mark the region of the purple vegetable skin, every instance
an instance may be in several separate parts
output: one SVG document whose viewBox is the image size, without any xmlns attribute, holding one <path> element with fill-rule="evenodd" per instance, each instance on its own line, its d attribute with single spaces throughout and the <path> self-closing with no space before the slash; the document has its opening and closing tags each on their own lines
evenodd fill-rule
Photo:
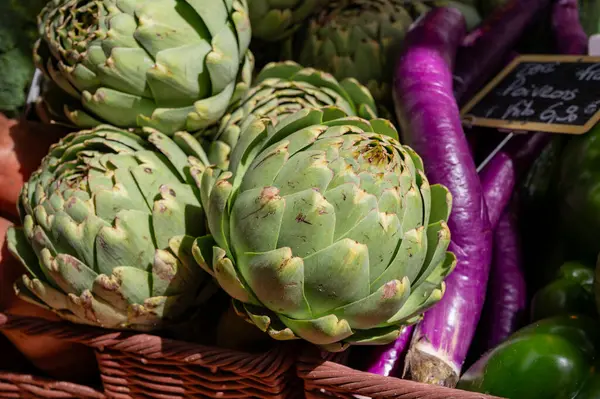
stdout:
<svg viewBox="0 0 600 399">
<path fill-rule="evenodd" d="M 402 374 L 400 370 L 414 329 L 413 325 L 404 328 L 397 339 L 393 342 L 387 345 L 373 347 L 373 356 L 366 371 L 374 374 L 378 374 L 384 376 L 399 376 Z"/>
<path fill-rule="evenodd" d="M 416 327 L 407 358 L 406 370 L 411 379 L 422 382 L 452 387 L 456 384 L 483 306 L 491 258 L 492 235 L 481 184 L 462 128 L 459 110 L 452 91 L 452 64 L 459 44 L 464 36 L 465 24 L 461 14 L 454 9 L 440 8 L 432 11 L 407 34 L 405 50 L 398 63 L 395 73 L 396 79 L 394 87 L 398 116 L 402 129 L 403 141 L 416 150 L 423 159 L 427 175 L 431 183 L 445 184 L 453 195 L 453 206 L 449 224 L 452 237 L 450 249 L 457 256 L 458 262 L 454 272 L 446 279 L 446 290 L 443 298 L 437 305 L 425 313 L 423 321 Z"/>
<path fill-rule="evenodd" d="M 580 17 L 577 0 L 556 0 L 553 6 L 552 15 L 552 25 L 558 52 L 562 54 L 575 55 L 586 54 L 588 47 L 588 38 L 580 22 Z"/>
<path fill-rule="evenodd" d="M 492 14 L 483 24 L 470 34 L 464 41 L 465 45 L 459 50 L 455 72 L 454 93 L 459 104 L 467 102 L 498 69 L 504 59 L 520 38 L 527 27 L 539 13 L 543 9 L 549 5 L 550 0 L 513 0 Z"/>
<path fill-rule="evenodd" d="M 491 228 L 494 230 L 501 216 L 509 202 L 512 195 L 515 182 L 515 170 L 513 162 L 510 156 L 504 152 L 498 152 L 480 173 L 480 178 L 488 213 Z"/>
<path fill-rule="evenodd" d="M 525 276 L 523 272 L 518 228 L 515 214 L 510 206 L 502 215 L 494 234 L 493 261 L 490 277 L 490 285 L 484 313 L 485 337 L 482 350 L 484 352 L 496 346 L 523 325 L 527 305 Z"/>
</svg>

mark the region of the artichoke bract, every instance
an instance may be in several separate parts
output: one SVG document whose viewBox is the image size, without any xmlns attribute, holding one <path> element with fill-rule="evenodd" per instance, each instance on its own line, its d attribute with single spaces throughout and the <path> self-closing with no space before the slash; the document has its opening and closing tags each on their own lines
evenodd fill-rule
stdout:
<svg viewBox="0 0 600 399">
<path fill-rule="evenodd" d="M 303 22 L 331 0 L 289 0 L 284 1 L 276 0 L 248 0 L 249 12 L 252 28 L 253 36 L 259 39 L 267 41 L 277 41 L 285 38 L 289 36 L 300 27 Z"/>
<path fill-rule="evenodd" d="M 334 106 L 339 108 L 349 115 L 372 119 L 377 116 L 376 104 L 370 92 L 355 79 L 349 78 L 339 82 L 330 74 L 310 68 L 305 68 L 294 62 L 269 63 L 255 78 L 255 85 L 239 102 L 232 106 L 219 125 L 202 133 L 210 162 L 223 170 L 229 168 L 229 157 L 244 129 L 260 118 L 269 118 L 275 124 L 288 115 L 306 108 Z"/>
<path fill-rule="evenodd" d="M 123 128 L 153 127 L 168 135 L 180 130 L 197 131 L 217 122 L 225 112 L 229 104 L 237 99 L 250 86 L 253 67 L 253 57 L 248 48 L 251 37 L 251 31 L 246 0 L 51 0 L 39 16 L 40 39 L 36 45 L 35 63 L 72 99 L 64 107 L 64 115 L 55 115 L 57 119 L 86 129 L 106 123 Z"/>
<path fill-rule="evenodd" d="M 29 273 L 15 284 L 16 293 L 25 300 L 52 310 L 62 317 L 73 322 L 111 328 L 147 331 L 164 327 L 187 315 L 194 305 L 208 298 L 216 289 L 210 277 L 197 266 L 192 255 L 192 246 L 196 238 L 206 235 L 206 218 L 189 171 L 189 163 L 201 170 L 207 161 L 200 145 L 188 132 L 176 133 L 172 138 L 149 128 L 144 129 L 145 137 L 109 126 L 100 126 L 95 129 L 70 134 L 52 147 L 40 166 L 23 188 L 18 205 L 24 227 L 11 229 L 8 234 L 8 246 L 11 253 L 21 261 Z"/>
<path fill-rule="evenodd" d="M 331 351 L 342 350 L 351 344 L 385 344 L 395 339 L 404 325 L 417 322 L 423 312 L 441 299 L 445 289 L 444 280 L 454 267 L 456 257 L 447 250 L 450 240 L 450 232 L 446 224 L 451 208 L 451 195 L 444 186 L 428 184 L 420 157 L 408 147 L 402 145 L 388 134 L 393 125 L 385 119 L 367 120 L 326 109 L 303 109 L 273 125 L 267 120 L 257 121 L 250 132 L 245 133 L 233 152 L 229 171 L 223 172 L 212 167 L 203 169 L 192 168 L 216 246 L 211 249 L 203 240 L 197 240 L 193 252 L 199 264 L 215 277 L 220 286 L 234 299 L 234 305 L 241 316 L 278 340 L 301 338 Z"/>
<path fill-rule="evenodd" d="M 283 56 L 294 60 L 307 67 L 312 67 L 332 73 L 339 80 L 351 77 L 355 78 L 367 87 L 372 93 L 376 100 L 391 108 L 391 83 L 396 59 L 402 48 L 405 35 L 414 20 L 429 10 L 425 4 L 417 1 L 409 2 L 402 0 L 340 0 L 332 1 L 321 11 L 311 18 L 303 29 L 299 30 L 293 39 L 287 41 Z"/>
</svg>

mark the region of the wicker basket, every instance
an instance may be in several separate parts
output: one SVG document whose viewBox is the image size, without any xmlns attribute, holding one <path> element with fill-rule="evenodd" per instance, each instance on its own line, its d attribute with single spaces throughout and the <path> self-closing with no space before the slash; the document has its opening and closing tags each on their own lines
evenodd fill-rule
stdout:
<svg viewBox="0 0 600 399">
<path fill-rule="evenodd" d="M 306 351 L 299 359 L 297 366 L 298 375 L 304 382 L 305 393 L 307 399 L 323 399 L 340 398 L 363 399 L 374 398 L 427 399 L 502 399 L 497 397 L 438 386 L 424 384 L 392 377 L 386 377 L 353 369 L 342 365 L 345 354 L 332 354 L 322 355 L 316 350 Z"/>
<path fill-rule="evenodd" d="M 40 319 L 0 314 L 0 329 L 18 330 L 31 336 L 48 335 L 71 342 L 80 343 L 94 349 L 101 376 L 103 392 L 99 392 L 91 388 L 70 383 L 52 381 L 27 375 L 22 375 L 0 372 L 0 397 L 71 398 L 99 398 L 132 399 L 154 398 L 167 399 L 196 398 L 255 398 L 276 399 L 302 396 L 301 381 L 297 379 L 294 369 L 296 346 L 280 345 L 266 353 L 252 354 L 164 339 L 154 335 L 116 332 L 59 322 L 50 322 Z"/>
</svg>

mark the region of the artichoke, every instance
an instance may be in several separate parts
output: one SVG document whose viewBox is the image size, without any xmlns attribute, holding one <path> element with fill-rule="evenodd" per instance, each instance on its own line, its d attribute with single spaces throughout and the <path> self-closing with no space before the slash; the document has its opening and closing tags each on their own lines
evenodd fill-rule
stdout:
<svg viewBox="0 0 600 399">
<path fill-rule="evenodd" d="M 251 33 L 246 0 L 213 1 L 195 0 L 51 0 L 39 16 L 39 24 L 42 37 L 37 43 L 35 60 L 39 68 L 71 98 L 56 119 L 86 129 L 105 123 L 124 128 L 152 127 L 166 134 L 171 134 L 179 130 L 198 131 L 218 121 L 232 102 L 249 88 L 253 67 L 253 58 L 248 49 Z"/>
<path fill-rule="evenodd" d="M 446 224 L 451 208 L 451 195 L 444 186 L 428 184 L 421 159 L 414 151 L 388 136 L 394 126 L 383 118 L 369 121 L 331 109 L 303 109 L 273 125 L 265 118 L 250 126 L 232 153 L 230 171 L 222 172 L 215 168 L 192 168 L 216 245 L 213 249 L 198 239 L 192 250 L 199 264 L 215 277 L 220 286 L 234 299 L 234 305 L 240 315 L 279 341 L 301 338 L 331 351 L 344 350 L 349 344 L 384 344 L 395 339 L 404 325 L 417 322 L 423 312 L 441 299 L 445 289 L 444 280 L 456 263 L 455 255 L 446 251 L 450 241 L 450 232 Z"/>
<path fill-rule="evenodd" d="M 392 104 L 391 85 L 396 59 L 403 45 L 405 35 L 415 18 L 430 10 L 421 2 L 408 3 L 403 0 L 332 0 L 329 5 L 307 22 L 305 29 L 299 30 L 292 40 L 287 41 L 283 56 L 297 61 L 302 65 L 330 72 L 339 80 L 351 77 L 355 78 L 369 89 L 377 101 L 390 109 Z"/>
<path fill-rule="evenodd" d="M 211 278 L 195 264 L 191 248 L 197 237 L 206 235 L 205 216 L 189 171 L 189 163 L 201 170 L 207 159 L 198 142 L 188 133 L 176 133 L 172 138 L 149 128 L 144 129 L 145 137 L 109 126 L 100 126 L 93 130 L 72 133 L 53 146 L 41 165 L 22 189 L 18 206 L 24 227 L 10 230 L 8 234 L 9 249 L 30 272 L 15 284 L 16 293 L 27 301 L 54 311 L 60 316 L 75 323 L 95 325 L 102 327 L 145 331 L 165 327 L 185 317 L 194 305 L 207 298 L 216 288 Z"/>
<path fill-rule="evenodd" d="M 302 23 L 331 0 L 288 0 L 284 1 L 276 0 L 248 0 L 250 20 L 252 27 L 253 36 L 259 39 L 267 41 L 279 41 L 289 36 L 300 27 Z"/>
<path fill-rule="evenodd" d="M 229 157 L 232 149 L 238 141 L 244 128 L 261 118 L 270 118 L 274 124 L 286 116 L 308 107 L 317 107 L 335 106 L 342 109 L 346 114 L 371 119 L 376 117 L 376 105 L 369 91 L 355 80 L 350 78 L 339 82 L 329 74 L 310 68 L 305 68 L 291 61 L 268 64 L 259 74 L 255 80 L 256 84 L 239 103 L 232 106 L 217 128 L 210 129 L 202 134 L 205 139 L 209 161 L 222 170 L 229 168 Z"/>
</svg>

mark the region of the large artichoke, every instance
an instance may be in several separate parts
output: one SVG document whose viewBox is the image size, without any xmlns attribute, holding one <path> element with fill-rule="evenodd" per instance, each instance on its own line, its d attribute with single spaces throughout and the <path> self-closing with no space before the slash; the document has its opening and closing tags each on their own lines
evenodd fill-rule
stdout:
<svg viewBox="0 0 600 399">
<path fill-rule="evenodd" d="M 395 61 L 403 45 L 405 35 L 415 18 L 428 11 L 428 7 L 419 1 L 409 2 L 402 0 L 333 0 L 328 6 L 311 18 L 304 29 L 298 31 L 293 40 L 289 40 L 283 57 L 291 58 L 308 67 L 312 67 L 332 73 L 338 80 L 353 77 L 368 87 L 377 101 L 391 108 L 391 86 Z"/>
<path fill-rule="evenodd" d="M 23 227 L 9 231 L 9 249 L 25 266 L 30 274 L 16 283 L 15 288 L 23 299 L 52 310 L 65 319 L 78 323 L 114 328 L 145 330 L 160 328 L 185 316 L 190 309 L 214 290 L 210 277 L 197 267 L 192 256 L 192 244 L 196 238 L 205 234 L 205 217 L 189 173 L 189 162 L 201 170 L 207 159 L 198 142 L 188 133 L 176 133 L 173 138 L 147 128 L 144 137 L 108 126 L 101 126 L 93 130 L 70 134 L 53 146 L 40 167 L 25 185 L 20 196 L 19 207 Z"/>
<path fill-rule="evenodd" d="M 281 0 L 248 0 L 249 10 L 252 27 L 253 36 L 262 40 L 269 41 L 277 41 L 286 38 L 299 28 L 304 21 L 321 8 L 331 0 L 287 0 L 282 2 Z"/>
<path fill-rule="evenodd" d="M 229 167 L 229 157 L 232 149 L 238 141 L 243 129 L 261 118 L 270 118 L 274 125 L 286 116 L 308 107 L 318 107 L 335 106 L 341 109 L 348 115 L 371 119 L 376 117 L 376 105 L 369 91 L 354 79 L 350 78 L 339 82 L 332 75 L 310 68 L 305 68 L 291 61 L 268 64 L 259 74 L 255 81 L 255 85 L 240 102 L 231 107 L 218 126 L 203 133 L 206 142 L 208 156 L 211 163 L 224 170 Z"/>
<path fill-rule="evenodd" d="M 254 63 L 251 53 L 247 50 L 251 36 L 246 0 L 52 0 L 40 14 L 39 23 L 42 36 L 36 50 L 37 66 L 72 98 L 64 107 L 64 113 L 70 123 L 80 127 L 91 127 L 106 123 L 125 128 L 153 127 L 169 135 L 179 130 L 196 131 L 211 125 L 221 118 L 230 103 L 248 89 Z"/>
<path fill-rule="evenodd" d="M 234 304 L 239 314 L 278 340 L 302 338 L 332 351 L 344 349 L 348 344 L 384 344 L 396 338 L 403 325 L 415 323 L 425 310 L 440 300 L 445 289 L 444 280 L 455 266 L 455 255 L 446 251 L 450 241 L 450 233 L 446 224 L 451 208 L 451 196 L 445 187 L 438 185 L 430 186 L 424 174 L 421 158 L 409 148 L 386 136 L 393 127 L 389 121 L 380 119 L 368 121 L 357 117 L 341 117 L 331 110 L 305 109 L 287 117 L 274 126 L 266 120 L 258 121 L 249 128 L 233 151 L 229 172 L 222 172 L 211 167 L 204 170 L 193 168 L 210 229 L 217 244 L 212 253 L 203 242 L 198 241 L 194 248 L 196 259 L 235 300 Z"/>
</svg>

